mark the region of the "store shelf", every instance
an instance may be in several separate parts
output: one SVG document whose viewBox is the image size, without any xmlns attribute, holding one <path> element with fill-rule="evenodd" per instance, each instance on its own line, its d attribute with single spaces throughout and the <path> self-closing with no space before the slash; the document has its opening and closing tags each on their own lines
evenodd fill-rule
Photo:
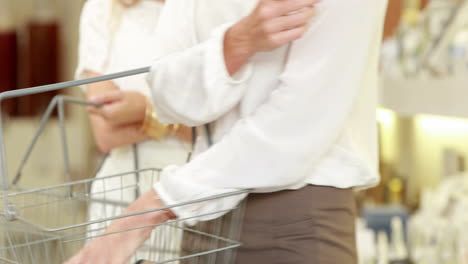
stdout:
<svg viewBox="0 0 468 264">
<path fill-rule="evenodd" d="M 381 106 L 392 110 L 404 116 L 410 116 L 418 114 L 427 114 L 444 116 L 468 118 L 468 78 L 461 78 L 459 79 L 452 79 L 404 80 L 397 80 L 385 79 L 381 80 L 380 93 L 380 104 Z"/>
</svg>

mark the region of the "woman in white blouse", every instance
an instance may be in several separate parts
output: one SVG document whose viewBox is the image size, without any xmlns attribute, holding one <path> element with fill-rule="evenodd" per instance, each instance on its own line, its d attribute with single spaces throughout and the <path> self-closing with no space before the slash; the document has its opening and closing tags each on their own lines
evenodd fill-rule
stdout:
<svg viewBox="0 0 468 264">
<path fill-rule="evenodd" d="M 212 123 L 214 145 L 209 148 L 200 147 L 195 159 L 183 166 L 170 166 L 163 171 L 161 181 L 129 207 L 126 213 L 192 200 L 230 191 L 249 189 L 254 193 L 247 197 L 246 212 L 241 235 L 242 246 L 238 252 L 236 264 L 262 263 L 315 264 L 356 263 L 354 220 L 356 213 L 353 198 L 353 189 L 370 187 L 378 183 L 376 124 L 375 118 L 378 57 L 387 0 L 323 0 L 319 3 L 311 0 L 170 0 L 162 13 L 158 31 L 159 38 L 155 60 L 149 78 L 153 94 L 154 108 L 162 122 L 195 126 Z M 144 241 L 152 229 L 146 229 L 137 234 L 126 234 L 93 240 L 70 263 L 85 263 L 109 258 L 119 264 Z M 134 226 L 142 226 L 167 220 L 172 217 L 190 218 L 189 224 L 209 220 L 210 217 L 191 218 L 211 212 L 212 208 L 229 209 L 246 197 L 231 197 L 215 201 L 175 208 L 170 212 L 156 212 L 150 216 L 115 221 L 106 232 L 112 232 Z M 118 256 L 105 253 L 109 242 L 124 249 Z M 105 102 L 111 93 L 94 101 Z M 124 97 L 106 106 L 129 100 Z M 201 134 L 200 142 L 206 141 Z"/>
<path fill-rule="evenodd" d="M 88 0 L 83 8 L 80 27 L 79 60 L 78 68 L 76 73 L 78 78 L 91 77 L 141 67 L 150 64 L 157 36 L 156 29 L 160 12 L 163 7 L 163 0 L 144 0 L 140 1 L 116 0 Z M 152 168 L 162 168 L 171 164 L 183 164 L 187 158 L 188 141 L 190 140 L 190 129 L 186 127 L 180 127 L 171 135 L 154 135 L 158 138 L 153 138 L 142 130 L 142 122 L 121 122 L 115 117 L 127 114 L 131 115 L 135 114 L 135 104 L 119 104 L 112 108 L 106 116 L 97 115 L 90 111 L 90 118 L 97 145 L 102 152 L 109 153 L 96 177 L 98 178 L 141 169 Z M 124 182 L 119 178 L 112 178 L 104 181 L 98 180 L 93 183 L 91 192 L 96 199 L 101 198 L 129 203 L 151 188 L 153 184 L 153 172 L 141 172 L 123 178 Z M 102 82 L 85 86 L 87 98 L 91 99 L 111 91 L 118 93 L 125 92 L 132 98 L 142 98 L 150 96 L 150 89 L 143 75 Z M 90 221 L 118 215 L 123 208 L 96 202 L 91 204 L 88 210 Z M 95 231 L 103 227 L 103 224 L 94 224 L 88 228 Z M 123 188 L 123 186 L 133 186 L 139 184 L 138 191 L 131 188 Z"/>
</svg>

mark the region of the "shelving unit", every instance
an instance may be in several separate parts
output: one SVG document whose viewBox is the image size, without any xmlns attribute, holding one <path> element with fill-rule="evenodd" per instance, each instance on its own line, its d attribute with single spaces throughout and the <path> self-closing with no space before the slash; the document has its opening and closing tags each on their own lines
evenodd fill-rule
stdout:
<svg viewBox="0 0 468 264">
<path fill-rule="evenodd" d="M 464 78 L 442 79 L 414 80 L 401 80 L 381 79 L 380 94 L 379 98 L 381 106 L 392 110 L 404 116 L 410 116 L 420 114 L 427 114 L 453 117 L 468 118 L 468 76 Z"/>
</svg>

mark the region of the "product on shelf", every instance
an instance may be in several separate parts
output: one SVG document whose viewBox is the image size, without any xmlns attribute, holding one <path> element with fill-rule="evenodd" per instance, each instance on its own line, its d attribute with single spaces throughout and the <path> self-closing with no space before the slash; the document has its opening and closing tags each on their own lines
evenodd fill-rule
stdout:
<svg viewBox="0 0 468 264">
<path fill-rule="evenodd" d="M 410 264 L 410 262 L 408 254 L 408 250 L 406 244 L 404 232 L 403 222 L 400 217 L 393 217 L 391 221 L 392 238 L 391 241 L 391 259 L 390 264 Z"/>
<path fill-rule="evenodd" d="M 383 231 L 379 231 L 377 237 L 377 256 L 378 254 L 377 260 L 377 264 L 389 264 L 389 243 L 387 235 L 387 233 Z"/>
<path fill-rule="evenodd" d="M 381 67 L 384 77 L 395 79 L 418 79 L 467 76 L 468 70 L 468 2 L 455 0 L 430 0 L 425 8 L 421 10 L 421 0 L 405 0 L 396 36 L 388 38 L 384 41 L 381 56 Z"/>
<path fill-rule="evenodd" d="M 416 264 L 468 264 L 468 240 L 467 236 L 468 216 L 468 175 L 463 174 L 449 177 L 445 180 L 434 190 L 427 189 L 422 192 L 420 209 L 414 215 L 410 220 L 409 228 L 410 250 L 412 258 Z"/>
</svg>

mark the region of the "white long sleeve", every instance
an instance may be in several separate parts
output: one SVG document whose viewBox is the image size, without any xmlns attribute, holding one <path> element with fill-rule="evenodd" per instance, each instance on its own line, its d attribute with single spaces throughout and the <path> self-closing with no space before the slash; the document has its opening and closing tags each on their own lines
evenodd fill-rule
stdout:
<svg viewBox="0 0 468 264">
<path fill-rule="evenodd" d="M 109 18 L 110 1 L 104 0 L 88 0 L 84 5 L 80 21 L 80 38 L 78 56 L 78 64 L 75 76 L 78 80 L 85 77 L 83 75 L 84 71 L 90 71 L 102 74 L 105 68 L 106 61 L 108 60 L 109 52 L 110 31 L 107 25 Z"/>
<path fill-rule="evenodd" d="M 192 1 L 170 0 L 166 5 L 161 15 L 157 32 L 159 41 L 156 50 L 157 58 L 152 65 L 152 70 L 147 79 L 152 87 L 155 110 L 160 121 L 167 123 L 178 123 L 190 126 L 197 126 L 214 121 L 238 104 L 247 86 L 246 82 L 252 71 L 250 65 L 245 66 L 234 78 L 230 77 L 225 66 L 223 49 L 224 35 L 230 24 L 220 25 L 213 33 L 210 38 L 205 40 L 201 44 L 195 33 L 194 24 L 190 21 L 194 18 L 192 12 L 187 12 L 191 9 Z M 183 17 L 184 19 L 174 19 L 174 17 Z"/>
<path fill-rule="evenodd" d="M 355 114 L 362 109 L 360 97 L 366 89 L 372 89 L 377 69 L 377 51 L 380 41 L 386 0 L 328 0 L 322 1 L 318 14 L 305 36 L 292 44 L 284 71 L 279 78 L 278 86 L 268 96 L 264 103 L 259 105 L 251 114 L 240 119 L 220 141 L 185 166 L 168 168 L 163 171 L 161 180 L 155 187 L 163 200 L 170 204 L 197 199 L 215 194 L 242 189 L 253 189 L 258 192 L 300 188 L 307 184 L 321 184 L 344 188 L 376 183 L 376 171 L 373 157 L 368 159 L 358 149 L 352 153 L 342 150 L 343 138 L 352 138 L 356 132 L 354 128 L 359 125 L 362 131 L 375 126 L 374 112 L 363 115 Z M 186 217 L 209 212 L 215 208 L 231 208 L 244 197 L 231 198 L 175 209 L 179 216 Z M 370 137 L 368 145 L 359 147 L 372 149 L 375 144 Z M 366 107 L 371 111 L 375 105 L 375 101 L 369 100 Z M 327 173 L 336 174 L 338 178 L 327 178 Z M 367 120 L 356 120 L 364 116 Z"/>
</svg>

